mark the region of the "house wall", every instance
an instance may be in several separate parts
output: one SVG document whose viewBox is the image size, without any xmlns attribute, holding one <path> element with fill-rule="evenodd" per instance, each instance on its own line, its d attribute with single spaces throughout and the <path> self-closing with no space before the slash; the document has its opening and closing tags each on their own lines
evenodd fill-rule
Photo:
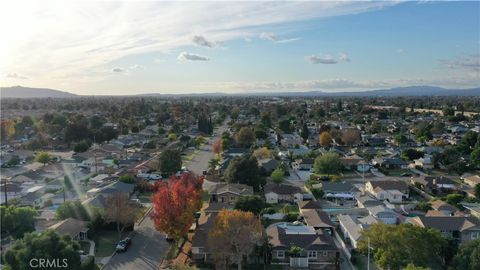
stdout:
<svg viewBox="0 0 480 270">
<path fill-rule="evenodd" d="M 265 198 L 267 203 L 278 203 L 278 195 L 272 192 L 270 192 L 265 194 Z"/>
<path fill-rule="evenodd" d="M 379 213 L 376 217 L 386 224 L 396 224 L 397 220 L 397 218 L 395 214 L 385 213 Z"/>
<path fill-rule="evenodd" d="M 460 240 L 461 242 L 465 242 L 477 239 L 480 239 L 480 228 L 476 230 L 470 230 L 462 232 L 460 236 Z"/>
</svg>

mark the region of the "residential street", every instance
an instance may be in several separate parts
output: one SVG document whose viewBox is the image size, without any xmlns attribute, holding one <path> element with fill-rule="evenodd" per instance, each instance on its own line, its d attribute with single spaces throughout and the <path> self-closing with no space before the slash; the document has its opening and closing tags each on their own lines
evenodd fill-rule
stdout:
<svg viewBox="0 0 480 270">
<path fill-rule="evenodd" d="M 162 259 L 166 255 L 169 246 L 168 242 L 166 242 L 164 234 L 161 233 L 155 230 L 154 224 L 150 218 L 146 217 L 135 231 L 132 237 L 132 244 L 126 252 L 115 254 L 103 269 L 106 270 L 134 270 L 138 269 L 147 270 L 156 270 L 158 269 Z"/>
</svg>

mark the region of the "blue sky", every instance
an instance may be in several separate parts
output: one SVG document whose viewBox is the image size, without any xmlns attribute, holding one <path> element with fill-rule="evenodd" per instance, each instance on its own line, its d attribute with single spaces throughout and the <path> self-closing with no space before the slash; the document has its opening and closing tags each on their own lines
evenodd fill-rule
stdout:
<svg viewBox="0 0 480 270">
<path fill-rule="evenodd" d="M 13 37 L 10 45 L 0 45 L 0 56 L 7 60 L 0 63 L 1 85 L 19 85 L 54 88 L 82 94 L 130 94 L 154 92 L 167 93 L 276 91 L 298 91 L 321 90 L 329 92 L 352 91 L 414 85 L 431 85 L 454 88 L 476 87 L 480 85 L 480 2 L 307 2 L 177 3 L 128 1 L 88 3 L 48 1 L 49 5 L 39 5 L 34 2 L 7 2 L 1 4 L 0 14 L 1 31 Z M 12 21 L 18 21 L 17 12 L 27 13 L 31 19 L 23 21 L 16 29 L 11 27 Z"/>
</svg>

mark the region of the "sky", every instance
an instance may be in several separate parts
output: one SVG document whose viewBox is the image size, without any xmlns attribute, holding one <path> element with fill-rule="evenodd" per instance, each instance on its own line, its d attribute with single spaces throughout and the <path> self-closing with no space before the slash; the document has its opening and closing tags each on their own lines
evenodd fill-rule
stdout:
<svg viewBox="0 0 480 270">
<path fill-rule="evenodd" d="M 122 95 L 146 93 L 189 93 L 220 92 L 229 93 L 306 91 L 319 90 L 327 92 L 357 91 L 416 85 L 428 85 L 452 88 L 480 87 L 480 1 L 460 2 L 423 1 L 419 2 L 370 1 L 306 2 L 174 2 L 152 1 L 38 1 L 2 0 L 0 5 L 0 87 L 17 85 L 57 89 L 83 95 Z"/>
</svg>

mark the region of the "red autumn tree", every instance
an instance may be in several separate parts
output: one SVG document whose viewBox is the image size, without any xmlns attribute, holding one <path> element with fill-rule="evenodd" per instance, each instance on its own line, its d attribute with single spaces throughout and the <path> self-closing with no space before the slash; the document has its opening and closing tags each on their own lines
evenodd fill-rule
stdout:
<svg viewBox="0 0 480 270">
<path fill-rule="evenodd" d="M 212 146 L 213 152 L 213 153 L 218 154 L 222 151 L 222 141 L 221 139 L 217 139 L 217 141 L 216 139 Z"/>
<path fill-rule="evenodd" d="M 191 172 L 183 173 L 179 178 L 173 176 L 166 182 L 157 182 L 153 187 L 155 192 L 152 198 L 153 208 L 152 212 L 150 216 L 154 222 L 156 229 L 165 233 L 171 237 L 178 240 L 182 237 L 186 236 L 190 227 L 195 220 L 195 213 L 200 210 L 202 204 L 201 195 L 203 178 L 198 176 Z"/>
</svg>

